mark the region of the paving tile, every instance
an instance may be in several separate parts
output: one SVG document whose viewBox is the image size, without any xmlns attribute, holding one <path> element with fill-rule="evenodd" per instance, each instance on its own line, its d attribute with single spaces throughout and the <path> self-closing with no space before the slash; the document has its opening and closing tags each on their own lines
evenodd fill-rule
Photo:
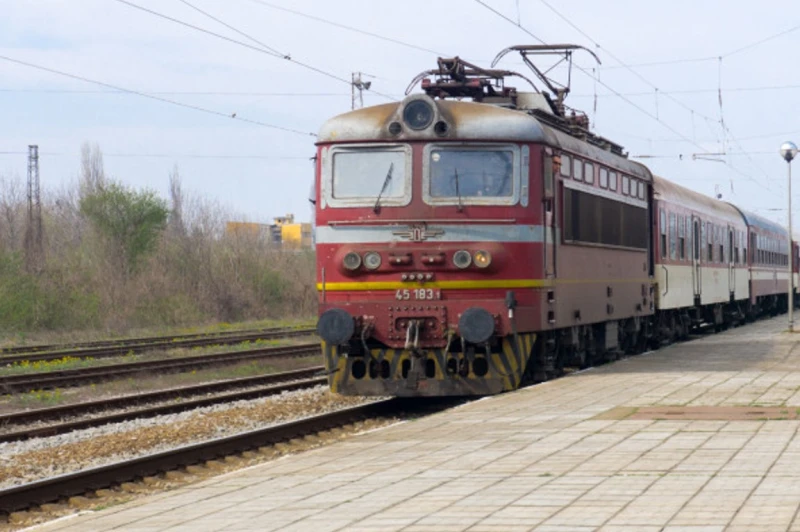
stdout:
<svg viewBox="0 0 800 532">
<path fill-rule="evenodd" d="M 481 400 L 410 423 L 404 423 L 301 454 L 294 455 L 103 511 L 45 525 L 38 530 L 174 530 L 201 531 L 309 530 L 319 532 L 344 530 L 473 531 L 557 530 L 562 531 L 601 530 L 608 532 L 692 531 L 800 529 L 797 513 L 800 495 L 800 419 L 737 419 L 745 408 L 773 408 L 800 409 L 800 349 L 793 349 L 800 336 L 783 333 L 784 320 L 777 318 L 680 344 L 515 392 Z M 641 407 L 700 408 L 709 419 L 630 419 Z"/>
</svg>

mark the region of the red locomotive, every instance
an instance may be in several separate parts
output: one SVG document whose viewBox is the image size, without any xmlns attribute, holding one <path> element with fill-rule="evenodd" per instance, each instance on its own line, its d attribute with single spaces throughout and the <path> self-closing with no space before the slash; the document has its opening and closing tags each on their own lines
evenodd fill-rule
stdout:
<svg viewBox="0 0 800 532">
<path fill-rule="evenodd" d="M 559 53 L 568 61 L 578 46 L 515 46 L 500 53 L 519 52 L 551 92 L 520 92 L 504 84 L 515 72 L 481 68 L 459 59 L 440 59 L 438 68 L 419 75 L 424 94 L 343 114 L 326 122 L 319 135 L 316 180 L 317 287 L 320 305 L 319 333 L 332 390 L 343 394 L 417 396 L 490 394 L 516 389 L 522 382 L 547 379 L 568 365 L 584 366 L 686 335 L 701 324 L 724 326 L 786 305 L 786 232 L 777 225 L 654 176 L 646 166 L 628 159 L 619 145 L 589 132 L 586 116 L 567 111 L 563 101 L 569 89 L 557 86 L 528 60 L 530 54 Z"/>
</svg>

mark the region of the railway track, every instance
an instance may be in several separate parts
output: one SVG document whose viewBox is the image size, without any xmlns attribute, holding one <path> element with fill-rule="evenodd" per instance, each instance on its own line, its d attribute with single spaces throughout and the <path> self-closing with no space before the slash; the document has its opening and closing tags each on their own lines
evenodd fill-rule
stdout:
<svg viewBox="0 0 800 532">
<path fill-rule="evenodd" d="M 0 354 L 29 353 L 44 351 L 57 351 L 69 349 L 100 347 L 114 345 L 138 344 L 142 343 L 179 340 L 186 340 L 217 337 L 222 338 L 235 335 L 261 332 L 266 333 L 295 330 L 301 327 L 269 327 L 267 328 L 248 329 L 202 333 L 138 337 L 79 342 L 68 342 L 57 344 L 37 344 L 0 348 Z"/>
<path fill-rule="evenodd" d="M 48 350 L 44 352 L 31 352 L 21 350 L 8 355 L 8 350 L 0 351 L 0 365 L 11 365 L 25 361 L 32 362 L 54 360 L 69 356 L 79 358 L 91 357 L 96 359 L 114 357 L 131 353 L 135 354 L 155 350 L 198 347 L 216 345 L 228 345 L 250 341 L 307 336 L 316 333 L 313 328 L 292 329 L 283 328 L 230 334 L 187 338 L 175 337 L 166 337 L 144 341 L 123 341 L 119 343 L 109 343 L 84 347 L 54 350 Z"/>
<path fill-rule="evenodd" d="M 313 356 L 319 354 L 319 345 L 314 342 L 294 346 L 258 348 L 234 352 L 182 357 L 164 360 L 143 361 L 79 369 L 0 376 L 0 392 L 5 394 L 44 389 L 73 386 L 143 373 L 168 372 L 227 365 L 248 360 Z"/>
<path fill-rule="evenodd" d="M 103 488 L 113 487 L 122 483 L 226 456 L 234 455 L 250 450 L 287 441 L 356 422 L 363 419 L 397 415 L 402 408 L 419 411 L 432 408 L 422 402 L 409 402 L 394 398 L 330 412 L 260 429 L 180 447 L 166 451 L 16 486 L 0 491 L 0 511 L 8 513 L 25 509 Z"/>
<path fill-rule="evenodd" d="M 73 431 L 136 419 L 140 419 L 182 412 L 206 406 L 259 398 L 295 390 L 327 384 L 327 377 L 318 375 L 325 369 L 321 365 L 298 370 L 258 376 L 226 380 L 207 384 L 195 385 L 61 406 L 0 415 L 0 427 L 56 421 L 95 414 L 99 412 L 122 408 L 127 411 L 31 428 L 25 428 L 0 434 L 0 443 L 57 435 Z M 210 393 L 219 395 L 175 402 L 172 400 Z M 171 401 L 167 404 L 132 409 L 136 405 L 150 404 Z M 244 390 L 222 393 L 235 388 L 248 388 Z"/>
</svg>

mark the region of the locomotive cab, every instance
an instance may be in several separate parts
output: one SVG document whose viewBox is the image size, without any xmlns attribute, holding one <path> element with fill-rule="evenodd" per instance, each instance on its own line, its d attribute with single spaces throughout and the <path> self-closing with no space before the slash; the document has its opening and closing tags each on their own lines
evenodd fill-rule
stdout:
<svg viewBox="0 0 800 532">
<path fill-rule="evenodd" d="M 517 386 L 526 360 L 520 349 L 529 349 L 534 335 L 516 335 L 519 346 L 510 344 L 517 312 L 529 319 L 538 314 L 536 289 L 544 288 L 541 253 L 544 238 L 538 206 L 541 187 L 540 169 L 532 172 L 532 157 L 540 168 L 544 130 L 528 115 L 485 104 L 439 101 L 418 94 L 401 102 L 347 113 L 328 122 L 320 134 L 317 220 L 318 284 L 321 312 L 318 326 L 334 390 L 344 393 L 401 395 L 494 393 Z"/>
</svg>

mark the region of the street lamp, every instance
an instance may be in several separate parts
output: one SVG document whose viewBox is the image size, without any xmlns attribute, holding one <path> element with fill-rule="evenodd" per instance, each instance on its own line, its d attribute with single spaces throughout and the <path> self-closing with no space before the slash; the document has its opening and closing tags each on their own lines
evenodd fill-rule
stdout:
<svg viewBox="0 0 800 532">
<path fill-rule="evenodd" d="M 793 333 L 793 257 L 791 195 L 791 162 L 798 153 L 798 148 L 793 142 L 787 141 L 782 144 L 780 148 L 780 153 L 782 157 L 787 163 L 788 213 L 788 275 L 788 309 L 789 331 Z"/>
</svg>

